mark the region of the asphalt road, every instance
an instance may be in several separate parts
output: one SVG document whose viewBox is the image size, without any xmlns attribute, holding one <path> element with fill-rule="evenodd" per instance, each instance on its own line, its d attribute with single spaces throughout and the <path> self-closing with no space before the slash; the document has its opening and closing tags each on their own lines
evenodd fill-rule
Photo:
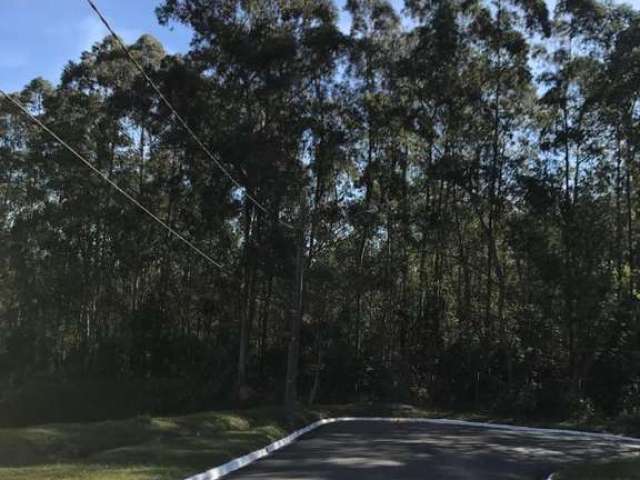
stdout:
<svg viewBox="0 0 640 480">
<path fill-rule="evenodd" d="M 308 433 L 292 444 L 228 476 L 227 480 L 358 480 L 452 480 L 469 479 L 480 480 L 543 479 L 560 466 L 580 460 L 605 459 L 628 454 L 640 454 L 640 442 L 621 441 L 579 437 L 563 434 L 508 431 L 475 427 L 410 423 L 368 422 L 355 421 L 330 424 Z"/>
</svg>

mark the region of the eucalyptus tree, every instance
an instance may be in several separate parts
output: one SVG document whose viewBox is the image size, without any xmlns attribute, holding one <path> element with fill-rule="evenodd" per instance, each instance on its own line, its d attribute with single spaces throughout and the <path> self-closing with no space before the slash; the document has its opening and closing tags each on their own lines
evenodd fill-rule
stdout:
<svg viewBox="0 0 640 480">
<path fill-rule="evenodd" d="M 386 363 L 392 356 L 393 349 L 390 343 L 380 341 L 384 339 L 397 338 L 394 328 L 396 324 L 393 307 L 395 287 L 394 254 L 396 247 L 394 235 L 395 211 L 392 198 L 398 191 L 393 189 L 397 173 L 399 156 L 402 140 L 398 127 L 398 111 L 401 107 L 397 102 L 395 66 L 403 46 L 399 14 L 388 1 L 381 0 L 346 2 L 345 9 L 351 17 L 349 60 L 346 81 L 351 101 L 346 118 L 352 140 L 349 153 L 355 176 L 353 180 L 359 195 L 347 206 L 349 222 L 354 228 L 352 236 L 352 272 L 349 276 L 356 285 L 355 296 L 348 299 L 345 307 L 349 313 L 349 322 L 346 333 L 353 344 L 354 369 L 365 368 L 366 360 L 360 356 L 378 353 Z M 366 312 L 377 305 L 383 313 L 373 324 L 365 324 Z M 378 283 L 382 286 L 379 291 L 366 289 Z M 369 302 L 365 303 L 363 297 L 368 294 Z"/>
<path fill-rule="evenodd" d="M 311 106 L 324 91 L 323 83 L 333 78 L 336 57 L 342 40 L 336 26 L 336 10 L 331 2 L 281 1 L 260 1 L 242 2 L 231 0 L 208 2 L 168 0 L 158 10 L 161 21 L 176 19 L 193 27 L 195 34 L 191 56 L 193 61 L 210 80 L 212 91 L 226 100 L 227 107 L 220 113 L 229 125 L 221 150 L 223 157 L 248 191 L 253 192 L 266 208 L 261 210 L 245 196 L 243 210 L 243 303 L 241 316 L 238 373 L 238 387 L 241 392 L 247 383 L 246 369 L 250 330 L 255 312 L 259 255 L 269 252 L 260 246 L 262 236 L 289 238 L 294 243 L 296 237 L 276 223 L 281 218 L 296 224 L 295 215 L 306 215 L 298 201 L 310 180 L 307 141 L 319 141 Z M 290 403 L 295 400 L 299 343 L 298 331 L 303 313 L 290 313 L 290 357 L 287 378 L 287 397 Z M 294 259 L 290 256 L 278 259 L 291 265 Z M 289 280 L 286 270 L 279 272 L 285 282 Z"/>
<path fill-rule="evenodd" d="M 161 23 L 180 21 L 193 29 L 193 41 L 185 55 L 168 55 L 157 40 L 145 35 L 128 47 L 189 126 L 221 162 L 217 165 L 174 117 L 110 36 L 67 65 L 57 86 L 37 78 L 14 96 L 112 180 L 227 268 L 225 275 L 213 270 L 144 220 L 101 181 L 6 102 L 0 104 L 0 362 L 3 378 L 0 417 L 10 395 L 22 408 L 20 384 L 55 378 L 56 389 L 90 379 L 107 379 L 118 393 L 133 378 L 143 386 L 171 385 L 160 394 L 141 393 L 129 413 L 211 407 L 216 402 L 266 403 L 284 400 L 291 414 L 303 392 L 309 401 L 342 402 L 365 398 L 490 407 L 520 413 L 615 413 L 637 409 L 640 367 L 634 355 L 640 341 L 638 306 L 637 168 L 640 22 L 634 9 L 590 0 L 559 1 L 551 23 L 543 0 L 406 0 L 403 9 L 386 0 L 347 0 L 342 13 L 350 22 L 350 32 L 339 32 L 337 2 L 300 0 L 165 0 L 156 11 Z"/>
<path fill-rule="evenodd" d="M 640 95 L 638 86 L 640 59 L 637 52 L 637 48 L 640 41 L 640 19 L 637 13 L 623 7 L 618 9 L 613 9 L 614 18 L 608 22 L 610 33 L 605 40 L 609 40 L 610 47 L 606 52 L 606 64 L 603 81 L 606 91 L 602 96 L 604 102 L 600 106 L 606 112 L 607 118 L 616 132 L 616 182 L 618 261 L 620 287 L 623 288 L 623 283 L 627 284 L 625 289 L 629 297 L 635 296 L 636 256 L 633 224 L 635 219 L 633 203 L 635 188 L 634 175 L 639 174 L 634 167 L 639 140 L 637 135 L 638 127 L 638 110 Z M 626 224 L 626 251 L 624 263 L 628 266 L 628 273 L 622 277 L 622 224 Z M 625 214 L 622 213 L 622 190 L 624 190 Z"/>
</svg>

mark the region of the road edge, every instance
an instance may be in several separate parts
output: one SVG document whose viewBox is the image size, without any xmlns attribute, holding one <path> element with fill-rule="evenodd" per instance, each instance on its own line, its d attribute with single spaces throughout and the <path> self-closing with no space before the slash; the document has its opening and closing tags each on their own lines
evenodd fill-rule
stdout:
<svg viewBox="0 0 640 480">
<path fill-rule="evenodd" d="M 301 436 L 324 425 L 338 422 L 365 421 L 404 423 L 423 423 L 465 426 L 502 430 L 561 435 L 589 437 L 617 441 L 625 441 L 640 442 L 640 438 L 636 438 L 613 434 L 561 429 L 552 429 L 509 425 L 505 424 L 434 418 L 386 417 L 333 417 L 319 420 L 293 432 L 287 436 L 270 444 L 265 447 L 236 458 L 206 471 L 187 478 L 184 480 L 217 480 L 233 472 L 251 464 L 292 443 Z M 555 474 L 551 474 L 546 480 L 553 480 Z"/>
</svg>

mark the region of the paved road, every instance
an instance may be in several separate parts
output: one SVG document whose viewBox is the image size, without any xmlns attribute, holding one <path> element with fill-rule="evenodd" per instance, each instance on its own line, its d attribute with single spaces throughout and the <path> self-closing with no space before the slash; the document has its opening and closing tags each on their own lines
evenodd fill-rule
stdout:
<svg viewBox="0 0 640 480">
<path fill-rule="evenodd" d="M 620 455 L 640 453 L 640 443 L 571 436 L 564 434 L 547 434 L 508 431 L 475 427 L 411 423 L 367 422 L 355 421 L 326 425 L 302 437 L 295 443 L 226 477 L 230 480 L 419 480 L 454 480 L 467 479 L 482 480 L 543 479 L 560 465 L 585 459 L 605 459 Z"/>
</svg>

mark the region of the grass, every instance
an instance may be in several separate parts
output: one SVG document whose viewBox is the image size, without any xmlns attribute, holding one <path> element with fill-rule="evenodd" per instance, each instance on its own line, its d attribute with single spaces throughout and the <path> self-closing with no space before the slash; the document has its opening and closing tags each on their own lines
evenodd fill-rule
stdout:
<svg viewBox="0 0 640 480">
<path fill-rule="evenodd" d="M 137 417 L 129 420 L 76 424 L 53 424 L 28 428 L 0 429 L 0 479 L 28 480 L 33 479 L 148 480 L 181 479 L 275 440 L 285 434 L 284 422 L 277 422 L 278 413 L 264 409 L 238 414 L 231 412 L 213 412 L 177 417 Z"/>
<path fill-rule="evenodd" d="M 262 408 L 250 410 L 207 412 L 184 416 L 164 417 L 144 416 L 123 420 L 86 423 L 60 423 L 21 428 L 0 428 L 0 480 L 178 480 L 205 470 L 263 446 L 286 435 L 288 430 L 282 410 L 276 408 Z M 347 405 L 320 407 L 300 412 L 295 424 L 302 426 L 323 417 L 334 416 L 368 416 L 445 417 L 482 421 L 497 420 L 504 423 L 517 423 L 538 426 L 597 429 L 595 425 L 578 425 L 574 423 L 556 423 L 526 422 L 516 419 L 491 417 L 487 414 L 457 414 L 453 412 L 429 411 L 401 405 Z"/>
<path fill-rule="evenodd" d="M 636 458 L 624 459 L 613 461 L 587 464 L 570 467 L 558 473 L 554 478 L 558 480 L 640 480 L 640 457 Z"/>
</svg>

